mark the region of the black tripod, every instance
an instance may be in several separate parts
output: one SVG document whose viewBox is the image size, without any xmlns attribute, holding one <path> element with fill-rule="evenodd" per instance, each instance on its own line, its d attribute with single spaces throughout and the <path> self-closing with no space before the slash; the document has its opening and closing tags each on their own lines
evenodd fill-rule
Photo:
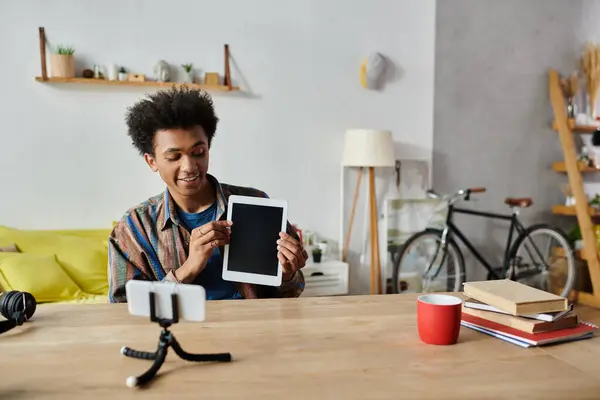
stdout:
<svg viewBox="0 0 600 400">
<path fill-rule="evenodd" d="M 156 308 L 154 298 L 154 292 L 149 292 L 150 308 L 150 318 L 152 322 L 157 322 L 162 329 L 159 340 L 158 348 L 155 352 L 137 351 L 125 346 L 121 349 L 121 353 L 126 356 L 140 359 L 155 360 L 150 368 L 144 373 L 138 377 L 132 376 L 128 377 L 126 381 L 127 386 L 132 387 L 145 384 L 151 381 L 155 376 L 165 360 L 169 347 L 172 347 L 176 354 L 183 359 L 188 361 L 203 362 L 230 362 L 232 358 L 230 353 L 206 354 L 192 354 L 184 351 L 172 333 L 167 329 L 173 324 L 178 322 L 179 316 L 178 298 L 176 293 L 171 295 L 172 303 L 172 319 L 156 318 Z"/>
</svg>

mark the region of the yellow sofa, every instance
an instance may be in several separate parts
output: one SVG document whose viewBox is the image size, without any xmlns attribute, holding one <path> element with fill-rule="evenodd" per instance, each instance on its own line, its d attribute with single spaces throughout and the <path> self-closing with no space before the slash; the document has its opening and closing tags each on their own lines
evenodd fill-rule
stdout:
<svg viewBox="0 0 600 400">
<path fill-rule="evenodd" d="M 15 244 L 19 252 L 0 252 L 0 291 L 17 290 L 31 292 L 39 303 L 104 303 L 108 301 L 108 280 L 107 271 L 108 261 L 107 246 L 111 229 L 67 230 L 21 230 L 0 225 L 0 247 L 6 247 Z"/>
</svg>

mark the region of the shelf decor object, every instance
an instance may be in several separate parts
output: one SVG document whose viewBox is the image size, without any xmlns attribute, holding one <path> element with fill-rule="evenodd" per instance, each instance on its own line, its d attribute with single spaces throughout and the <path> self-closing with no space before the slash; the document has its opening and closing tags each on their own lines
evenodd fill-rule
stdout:
<svg viewBox="0 0 600 400">
<path fill-rule="evenodd" d="M 561 79 L 561 87 L 564 96 L 567 100 L 567 113 L 569 118 L 574 118 L 577 114 L 577 108 L 574 99 L 579 89 L 579 79 L 577 71 L 574 71 L 570 77 Z"/>
<path fill-rule="evenodd" d="M 46 54 L 46 41 L 45 28 L 40 26 L 39 31 L 40 54 L 41 60 L 41 75 L 35 78 L 36 82 L 59 84 L 85 84 L 98 85 L 121 86 L 155 87 L 170 88 L 174 86 L 185 86 L 190 88 L 201 89 L 209 91 L 225 91 L 227 92 L 240 90 L 239 86 L 233 86 L 230 73 L 229 58 L 229 44 L 224 44 L 225 64 L 225 68 L 223 84 L 203 84 L 180 82 L 166 82 L 142 80 L 143 81 L 121 80 L 113 80 L 94 78 L 72 77 L 50 77 L 47 71 Z"/>
<path fill-rule="evenodd" d="M 592 217 L 600 215 L 594 208 L 589 206 L 588 199 L 583 187 L 582 171 L 577 159 L 577 153 L 573 133 L 591 133 L 595 131 L 595 127 L 586 126 L 578 128 L 572 120 L 568 119 L 565 99 L 561 90 L 559 73 L 552 68 L 549 72 L 549 90 L 554 116 L 553 128 L 557 130 L 564 156 L 564 165 L 575 200 L 575 206 L 554 206 L 552 211 L 556 214 L 576 216 L 582 234 L 583 246 L 580 257 L 586 260 L 592 285 L 592 294 L 581 291 L 574 293 L 574 300 L 581 304 L 600 308 L 600 262 Z"/>
<path fill-rule="evenodd" d="M 378 229 L 378 219 L 374 168 L 379 167 L 395 167 L 396 161 L 394 155 L 394 145 L 391 132 L 386 130 L 356 129 L 346 130 L 342 161 L 342 182 L 341 195 L 343 204 L 344 190 L 344 180 L 343 167 L 359 167 L 358 175 L 348 229 L 344 243 L 342 259 L 344 263 L 347 259 L 350 239 L 360 185 L 364 168 L 368 168 L 369 174 L 370 238 L 371 278 L 371 294 L 382 294 L 381 270 Z M 341 212 L 345 209 L 342 205 Z M 343 227 L 343 216 L 341 219 Z"/>
<path fill-rule="evenodd" d="M 50 59 L 51 73 L 52 77 L 71 78 L 75 76 L 74 49 L 70 47 L 58 46 L 56 53 L 50 54 Z"/>
<path fill-rule="evenodd" d="M 583 54 L 580 61 L 582 72 L 583 70 L 588 97 L 588 108 L 589 106 L 588 115 L 594 119 L 596 118 L 596 107 L 598 96 L 598 91 L 600 88 L 600 45 L 596 45 L 591 43 L 587 43 Z"/>
</svg>

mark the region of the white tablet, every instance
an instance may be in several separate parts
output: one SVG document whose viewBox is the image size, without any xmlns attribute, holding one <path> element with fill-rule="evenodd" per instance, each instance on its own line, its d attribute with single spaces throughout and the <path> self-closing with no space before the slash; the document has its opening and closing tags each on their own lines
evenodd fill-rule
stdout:
<svg viewBox="0 0 600 400">
<path fill-rule="evenodd" d="M 287 202 L 283 200 L 254 197 L 231 195 L 228 202 L 227 220 L 232 221 L 230 243 L 225 245 L 222 276 L 224 280 L 257 284 L 269 286 L 280 286 L 282 281 L 282 267 L 278 259 L 277 240 L 280 239 L 279 232 L 286 232 L 287 224 Z"/>
</svg>

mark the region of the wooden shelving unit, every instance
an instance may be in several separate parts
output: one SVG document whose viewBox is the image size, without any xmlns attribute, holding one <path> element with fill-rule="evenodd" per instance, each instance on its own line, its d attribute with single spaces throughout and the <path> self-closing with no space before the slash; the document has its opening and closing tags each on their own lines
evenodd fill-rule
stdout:
<svg viewBox="0 0 600 400">
<path fill-rule="evenodd" d="M 577 208 L 574 206 L 556 205 L 551 208 L 553 213 L 558 215 L 573 216 L 577 216 Z M 590 206 L 587 211 L 590 216 L 600 217 L 600 211 Z"/>
<path fill-rule="evenodd" d="M 587 172 L 591 173 L 596 172 L 600 172 L 600 169 L 587 165 L 583 162 L 577 162 L 577 167 L 580 172 Z M 566 173 L 567 172 L 565 163 L 563 162 L 556 162 L 552 164 L 552 169 L 557 172 L 562 172 Z"/>
<path fill-rule="evenodd" d="M 42 83 L 61 84 L 74 84 L 97 85 L 120 86 L 170 88 L 174 86 L 178 87 L 183 86 L 211 91 L 223 91 L 227 92 L 240 90 L 239 86 L 232 86 L 229 60 L 229 45 L 224 44 L 225 66 L 223 85 L 212 85 L 191 83 L 175 82 L 139 81 L 112 81 L 107 79 L 89 78 L 76 77 L 72 78 L 53 77 L 49 77 L 47 73 L 46 56 L 46 42 L 45 29 L 40 26 L 39 33 L 41 64 L 41 76 L 35 77 L 35 80 Z"/>
<path fill-rule="evenodd" d="M 572 134 L 590 134 L 596 131 L 597 127 L 598 126 L 592 125 L 577 125 L 573 119 L 568 119 L 567 122 L 568 123 L 568 127 L 571 131 Z M 558 132 L 558 127 L 556 121 L 553 124 L 553 129 Z"/>
<path fill-rule="evenodd" d="M 571 215 L 576 217 L 581 231 L 583 242 L 583 248 L 579 255 L 580 259 L 586 259 L 592 286 L 592 293 L 580 292 L 575 293 L 574 300 L 582 304 L 600 308 L 600 260 L 598 252 L 592 218 L 600 216 L 599 212 L 589 206 L 588 199 L 583 187 L 582 172 L 578 161 L 577 153 L 573 133 L 592 133 L 598 128 L 594 126 L 577 126 L 574 121 L 567 118 L 567 110 L 560 84 L 560 76 L 556 70 L 550 69 L 549 74 L 549 90 L 554 116 L 553 129 L 557 131 L 562 147 L 564 159 L 564 165 L 572 192 L 575 198 L 575 206 L 571 207 L 565 206 L 553 206 L 553 212 L 562 215 Z"/>
</svg>

